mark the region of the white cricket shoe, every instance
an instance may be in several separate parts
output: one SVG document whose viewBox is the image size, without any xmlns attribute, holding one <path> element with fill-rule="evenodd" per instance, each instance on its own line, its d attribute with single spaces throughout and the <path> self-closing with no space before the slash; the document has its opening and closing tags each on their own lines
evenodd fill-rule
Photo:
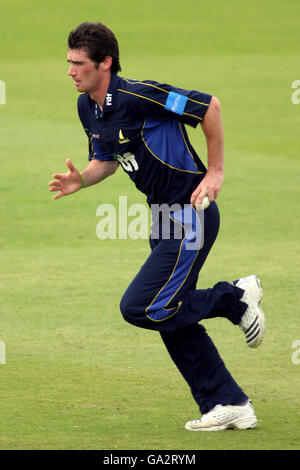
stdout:
<svg viewBox="0 0 300 470">
<path fill-rule="evenodd" d="M 249 399 L 245 405 L 217 405 L 207 413 L 202 416 L 200 420 L 188 421 L 185 426 L 185 429 L 192 431 L 219 431 L 229 429 L 249 429 L 255 427 L 257 423 L 257 418 L 256 418 L 253 406 Z"/>
<path fill-rule="evenodd" d="M 240 328 L 245 332 L 247 346 L 253 348 L 257 348 L 263 340 L 265 328 L 265 318 L 264 313 L 260 306 L 263 295 L 261 282 L 256 275 L 252 275 L 240 279 L 233 284 L 244 290 L 243 296 L 240 300 L 249 306 L 243 315 L 239 324 Z"/>
</svg>

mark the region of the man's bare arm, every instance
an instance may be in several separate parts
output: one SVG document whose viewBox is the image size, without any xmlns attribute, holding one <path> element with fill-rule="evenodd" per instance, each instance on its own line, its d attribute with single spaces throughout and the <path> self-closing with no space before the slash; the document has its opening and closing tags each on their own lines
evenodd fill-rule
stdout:
<svg viewBox="0 0 300 470">
<path fill-rule="evenodd" d="M 118 167 L 118 163 L 115 161 L 106 161 L 92 160 L 84 170 L 80 173 L 73 165 L 70 159 L 65 160 L 70 171 L 60 174 L 55 173 L 52 178 L 56 178 L 49 182 L 49 190 L 53 192 L 55 191 L 59 191 L 55 196 L 54 194 L 53 199 L 57 199 L 63 196 L 74 193 L 83 187 L 91 186 L 101 181 L 114 173 Z"/>
<path fill-rule="evenodd" d="M 218 194 L 223 183 L 224 171 L 224 134 L 219 100 L 214 96 L 211 101 L 210 105 L 202 122 L 202 129 L 205 135 L 207 144 L 208 160 L 208 166 L 206 175 L 191 196 L 191 205 L 201 204 L 204 196 L 208 196 L 209 200 L 212 201 L 217 198 Z"/>
</svg>

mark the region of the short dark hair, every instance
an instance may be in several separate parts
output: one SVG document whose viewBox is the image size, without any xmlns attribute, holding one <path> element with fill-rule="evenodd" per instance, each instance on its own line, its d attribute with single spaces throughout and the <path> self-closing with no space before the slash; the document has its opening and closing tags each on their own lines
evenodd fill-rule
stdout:
<svg viewBox="0 0 300 470">
<path fill-rule="evenodd" d="M 83 22 L 75 29 L 71 31 L 68 37 L 68 45 L 69 49 L 85 49 L 89 58 L 97 64 L 103 61 L 108 56 L 112 57 L 112 61 L 111 72 L 114 73 L 121 71 L 119 56 L 119 49 L 117 40 L 113 32 L 107 27 L 101 23 Z"/>
</svg>

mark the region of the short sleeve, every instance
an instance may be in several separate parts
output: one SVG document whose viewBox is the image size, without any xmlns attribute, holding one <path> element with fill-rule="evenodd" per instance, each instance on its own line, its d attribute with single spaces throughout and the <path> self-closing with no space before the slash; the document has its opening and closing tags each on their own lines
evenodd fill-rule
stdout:
<svg viewBox="0 0 300 470">
<path fill-rule="evenodd" d="M 203 120 L 211 101 L 212 95 L 194 90 L 187 90 L 179 88 L 173 86 L 152 81 L 137 81 L 124 79 L 125 87 L 119 91 L 130 96 L 130 104 L 141 118 L 170 119 L 195 127 Z"/>
</svg>

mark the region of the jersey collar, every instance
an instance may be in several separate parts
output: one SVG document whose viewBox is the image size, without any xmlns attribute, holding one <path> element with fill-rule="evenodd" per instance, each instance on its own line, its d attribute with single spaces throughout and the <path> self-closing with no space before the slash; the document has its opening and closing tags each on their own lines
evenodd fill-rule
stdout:
<svg viewBox="0 0 300 470">
<path fill-rule="evenodd" d="M 103 108 L 103 113 L 100 109 L 100 108 L 96 102 L 90 99 L 94 104 L 94 110 L 96 118 L 97 119 L 102 118 L 104 114 L 111 111 L 116 107 L 116 103 L 117 87 L 119 82 L 119 78 L 117 74 L 112 74 L 109 86 L 104 103 Z"/>
</svg>

